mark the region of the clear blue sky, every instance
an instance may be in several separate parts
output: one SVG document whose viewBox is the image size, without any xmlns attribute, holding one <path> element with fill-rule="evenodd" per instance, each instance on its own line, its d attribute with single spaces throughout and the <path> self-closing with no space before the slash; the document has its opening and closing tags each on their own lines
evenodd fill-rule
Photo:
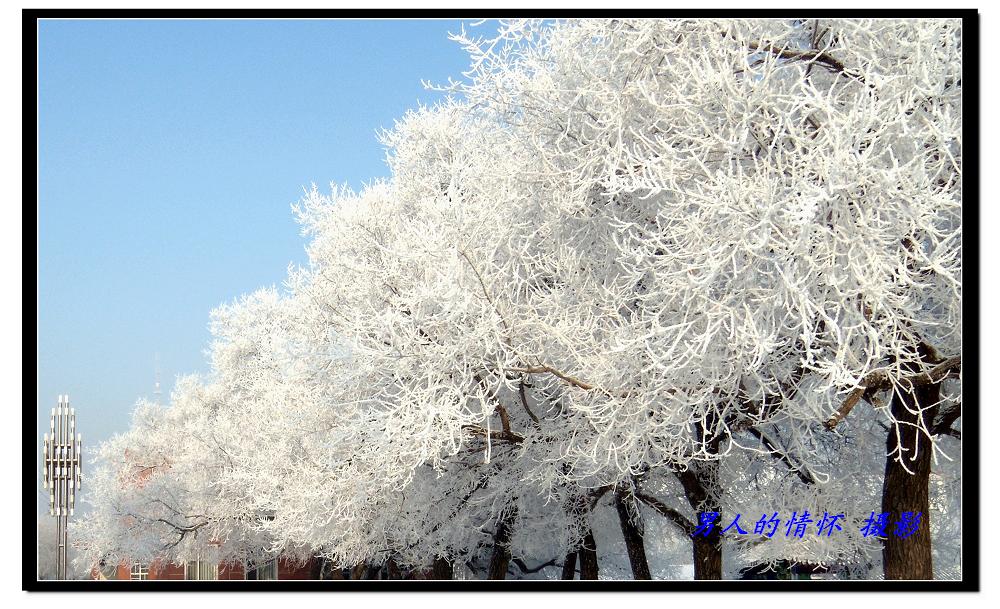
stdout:
<svg viewBox="0 0 1000 609">
<path fill-rule="evenodd" d="M 206 372 L 209 310 L 261 286 L 282 284 L 289 263 L 305 263 L 304 244 L 289 208 L 312 182 L 327 190 L 331 181 L 359 187 L 370 179 L 388 174 L 375 132 L 421 102 L 430 104 L 441 95 L 423 90 L 420 79 L 443 83 L 467 69 L 468 57 L 446 34 L 458 30 L 457 21 L 43 21 L 39 27 L 38 282 L 38 437 L 48 428 L 48 414 L 60 393 L 70 395 L 87 446 L 126 429 L 136 399 L 153 394 L 154 353 L 159 351 L 165 399 L 177 374 Z"/>
</svg>

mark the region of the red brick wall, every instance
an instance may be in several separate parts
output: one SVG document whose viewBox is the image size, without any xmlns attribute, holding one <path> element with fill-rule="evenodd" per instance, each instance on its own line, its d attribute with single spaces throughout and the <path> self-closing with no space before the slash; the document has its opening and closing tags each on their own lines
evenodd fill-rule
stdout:
<svg viewBox="0 0 1000 609">
<path fill-rule="evenodd" d="M 306 580 L 318 577 L 314 572 L 317 566 L 316 559 L 311 559 L 303 564 L 287 560 L 283 558 L 279 558 L 278 563 L 278 580 Z"/>
<path fill-rule="evenodd" d="M 156 561 L 150 566 L 149 577 L 150 580 L 183 580 L 185 575 L 184 564 L 163 563 Z"/>
</svg>

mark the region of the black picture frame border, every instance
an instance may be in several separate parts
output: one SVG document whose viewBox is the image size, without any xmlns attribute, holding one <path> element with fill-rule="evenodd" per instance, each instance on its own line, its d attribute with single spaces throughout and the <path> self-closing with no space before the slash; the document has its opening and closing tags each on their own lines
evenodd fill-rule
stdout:
<svg viewBox="0 0 1000 609">
<path fill-rule="evenodd" d="M 93 580 L 37 580 L 35 457 L 39 444 L 32 424 L 37 414 L 24 401 L 22 425 L 22 589 L 31 592 L 207 592 L 369 591 L 388 592 L 462 591 L 489 592 L 649 592 L 653 591 L 758 592 L 975 592 L 980 590 L 981 552 L 980 545 L 980 347 L 979 343 L 980 221 L 980 16 L 977 9 L 847 9 L 825 8 L 793 9 L 485 9 L 213 9 L 81 9 L 22 9 L 22 156 L 25 178 L 22 205 L 26 210 L 33 199 L 37 207 L 37 28 L 39 19 L 453 19 L 604 17 L 678 18 L 760 17 L 779 18 L 961 18 L 963 26 L 963 276 L 970 276 L 973 282 L 963 282 L 963 332 L 963 357 L 963 401 L 974 406 L 963 411 L 962 580 L 725 580 L 717 581 L 671 580 L 642 581 L 624 580 L 451 580 L 281 580 L 277 581 Z M 37 257 L 33 269 L 24 255 L 24 299 L 37 311 Z M 28 214 L 36 221 L 30 232 L 22 225 L 24 253 L 37 252 L 37 214 Z M 34 349 L 24 343 L 24 363 L 37 362 L 37 327 Z M 25 317 L 21 324 L 33 328 L 35 319 Z"/>
</svg>

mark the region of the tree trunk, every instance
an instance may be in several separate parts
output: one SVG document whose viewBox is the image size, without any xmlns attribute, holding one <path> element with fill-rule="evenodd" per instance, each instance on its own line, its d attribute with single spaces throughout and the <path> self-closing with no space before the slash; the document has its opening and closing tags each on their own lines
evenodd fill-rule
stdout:
<svg viewBox="0 0 1000 609">
<path fill-rule="evenodd" d="M 566 555 L 560 580 L 573 580 L 575 577 L 577 557 L 577 552 L 571 552 Z"/>
<path fill-rule="evenodd" d="M 343 580 L 344 578 L 342 569 L 336 568 L 327 569 L 324 579 L 331 580 Z"/>
<path fill-rule="evenodd" d="M 511 557 L 510 544 L 513 524 L 517 511 L 512 509 L 499 519 L 494 537 L 494 546 L 488 569 L 487 579 L 494 580 L 505 580 Z"/>
<path fill-rule="evenodd" d="M 354 567 L 351 571 L 351 580 L 361 580 L 366 572 L 367 571 L 367 567 L 366 563 L 360 563 Z"/>
<path fill-rule="evenodd" d="M 390 558 L 388 562 L 387 569 L 387 578 L 390 580 L 398 580 L 402 579 L 402 574 L 401 570 L 396 562 L 394 558 Z"/>
<path fill-rule="evenodd" d="M 571 552 L 566 555 L 566 559 L 563 563 L 563 570 L 562 575 L 559 576 L 559 579 L 576 579 L 576 552 Z"/>
<path fill-rule="evenodd" d="M 327 562 L 325 558 L 318 557 L 314 557 L 310 565 L 310 579 L 319 580 L 328 579 L 324 573 L 326 569 Z"/>
<path fill-rule="evenodd" d="M 344 578 L 343 569 L 335 567 L 333 562 L 325 558 L 320 559 L 319 571 L 319 575 L 318 579 L 325 580 L 343 580 Z"/>
<path fill-rule="evenodd" d="M 692 464 L 688 470 L 675 472 L 685 491 L 685 495 L 696 514 L 707 512 L 720 512 L 719 502 L 712 490 L 718 490 L 718 473 L 719 465 L 716 460 L 696 465 Z M 707 536 L 700 533 L 692 539 L 694 568 L 694 576 L 696 580 L 722 580 L 722 556 L 721 529 L 724 525 L 719 518 Z"/>
<path fill-rule="evenodd" d="M 619 518 L 621 529 L 623 534 L 630 563 L 635 580 L 650 580 L 651 578 L 643 542 L 643 528 L 641 518 L 634 495 L 630 492 L 616 490 L 614 494 L 614 502 Z"/>
<path fill-rule="evenodd" d="M 443 558 L 435 558 L 432 568 L 432 579 L 437 580 L 453 580 L 453 564 Z"/>
<path fill-rule="evenodd" d="M 581 548 L 579 548 L 578 553 L 580 564 L 580 580 L 599 580 L 599 571 L 596 544 L 593 534 L 592 529 L 588 526 Z"/>
<path fill-rule="evenodd" d="M 932 452 L 932 442 L 923 430 L 930 428 L 937 411 L 936 403 L 940 400 L 940 384 L 915 387 L 912 394 L 895 392 L 890 405 L 892 414 L 901 424 L 888 433 L 886 445 L 887 453 L 882 499 L 882 512 L 889 514 L 883 553 L 884 579 L 933 580 L 928 491 Z M 916 532 L 905 538 L 895 535 L 894 527 L 902 512 L 920 513 L 920 521 Z M 920 408 L 927 408 L 918 414 L 914 412 Z"/>
<path fill-rule="evenodd" d="M 700 536 L 693 538 L 694 579 L 699 580 L 722 580 L 722 562 L 721 539 L 716 529 L 707 539 Z"/>
</svg>

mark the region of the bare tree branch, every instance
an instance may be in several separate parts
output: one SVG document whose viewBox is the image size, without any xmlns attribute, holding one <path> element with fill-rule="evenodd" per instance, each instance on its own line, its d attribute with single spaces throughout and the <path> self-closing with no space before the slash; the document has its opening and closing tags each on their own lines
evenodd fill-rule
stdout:
<svg viewBox="0 0 1000 609">
<path fill-rule="evenodd" d="M 894 381 L 884 371 L 874 371 L 864 377 L 857 387 L 850 393 L 836 413 L 828 420 L 824 424 L 827 429 L 831 430 L 848 415 L 862 397 L 871 396 L 876 392 L 892 388 Z M 895 383 L 910 391 L 914 387 L 941 382 L 961 367 L 961 356 L 956 356 L 947 359 L 928 372 L 898 379 Z"/>
<path fill-rule="evenodd" d="M 547 567 L 556 565 L 557 558 L 553 558 L 533 568 L 528 568 L 521 558 L 512 558 L 511 560 L 523 573 L 528 574 L 535 573 Z"/>
<path fill-rule="evenodd" d="M 768 450 L 770 455 L 783 463 L 806 484 L 816 484 L 816 481 L 812 474 L 801 465 L 795 462 L 785 451 L 780 449 L 777 444 L 765 435 L 762 431 L 755 427 L 751 426 L 746 430 L 760 440 L 764 447 Z"/>
<path fill-rule="evenodd" d="M 539 418 L 533 413 L 528 404 L 525 389 L 525 384 L 523 380 L 519 383 L 519 394 L 521 402 L 525 411 L 537 427 L 540 423 Z"/>
<path fill-rule="evenodd" d="M 961 440 L 961 433 L 950 426 L 961 416 L 961 402 L 958 401 L 939 411 L 931 429 L 932 435 L 950 435 Z"/>
<path fill-rule="evenodd" d="M 646 504 L 660 514 L 668 519 L 683 530 L 688 535 L 692 535 L 695 529 L 695 525 L 682 514 L 678 511 L 671 508 L 659 500 L 649 495 L 637 490 L 634 494 L 636 498 Z"/>
</svg>

